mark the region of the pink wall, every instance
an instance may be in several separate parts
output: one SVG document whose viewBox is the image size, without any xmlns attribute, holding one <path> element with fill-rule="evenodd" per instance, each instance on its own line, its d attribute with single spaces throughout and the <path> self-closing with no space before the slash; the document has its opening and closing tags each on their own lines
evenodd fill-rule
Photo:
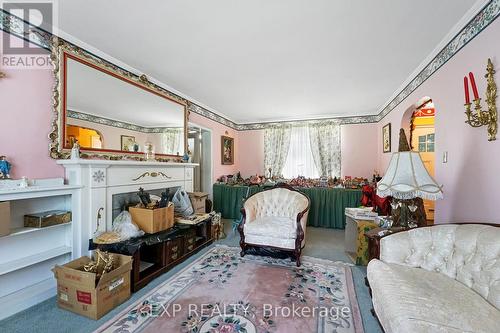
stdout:
<svg viewBox="0 0 500 333">
<path fill-rule="evenodd" d="M 374 138 L 376 138 L 378 129 L 377 124 L 356 124 L 352 125 L 341 125 L 341 169 L 342 176 L 365 177 L 371 179 L 374 170 L 377 166 L 377 144 Z M 256 174 L 264 174 L 264 130 L 253 130 L 251 131 L 242 131 L 238 133 L 239 137 L 239 143 L 238 148 L 239 154 L 238 165 L 243 176 L 248 176 Z"/>
<path fill-rule="evenodd" d="M 53 81 L 51 69 L 19 69 L 15 70 L 0 68 L 7 76 L 0 80 L 0 99 L 1 103 L 0 122 L 0 155 L 6 155 L 13 165 L 12 178 L 19 178 L 23 176 L 30 178 L 41 178 L 60 177 L 64 176 L 64 170 L 50 158 L 48 148 L 49 142 L 48 135 L 51 129 L 52 113 L 52 91 Z M 4 32 L 0 32 L 2 39 Z"/>
<path fill-rule="evenodd" d="M 341 125 L 341 173 L 342 177 L 346 176 L 372 178 L 374 171 L 377 167 L 378 151 L 377 142 L 379 141 L 376 140 L 378 128 L 377 124 L 354 124 L 350 125 Z"/>
<path fill-rule="evenodd" d="M 491 58 L 497 71 L 496 82 L 500 84 L 499 74 L 500 70 L 500 20 L 496 20 L 442 67 L 378 124 L 378 168 L 382 171 L 386 170 L 391 154 L 382 154 L 381 137 L 382 126 L 391 121 L 393 130 L 392 142 L 393 150 L 397 149 L 399 129 L 404 112 L 424 96 L 430 96 L 436 105 L 436 154 L 435 177 L 438 183 L 443 184 L 444 199 L 436 203 L 435 223 L 462 222 L 489 222 L 500 223 L 500 214 L 498 210 L 498 199 L 495 194 L 500 186 L 500 134 L 497 141 L 488 142 L 486 128 L 473 128 L 465 123 L 463 85 L 463 76 L 470 71 L 474 72 L 480 95 L 484 98 L 486 84 L 484 77 L 487 58 Z M 448 151 L 448 163 L 442 163 L 442 154 Z"/>
<path fill-rule="evenodd" d="M 264 130 L 253 130 L 249 131 L 239 131 L 239 144 L 238 148 L 239 154 L 238 164 L 242 175 L 246 177 L 257 174 L 259 175 L 263 175 L 265 171 L 264 160 Z"/>
<path fill-rule="evenodd" d="M 234 174 L 239 170 L 239 165 L 238 165 L 240 153 L 239 144 L 239 132 L 235 130 L 197 114 L 191 113 L 189 117 L 189 122 L 211 130 L 212 132 L 212 149 L 213 171 L 214 182 L 219 176 L 223 175 Z M 233 137 L 235 142 L 235 165 L 221 165 L 221 137 L 222 135 Z"/>
</svg>

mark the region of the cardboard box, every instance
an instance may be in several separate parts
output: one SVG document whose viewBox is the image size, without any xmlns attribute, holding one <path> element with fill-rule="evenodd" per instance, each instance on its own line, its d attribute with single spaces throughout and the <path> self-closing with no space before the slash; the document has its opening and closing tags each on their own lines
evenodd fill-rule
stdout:
<svg viewBox="0 0 500 333">
<path fill-rule="evenodd" d="M 50 226 L 55 225 L 67 223 L 71 222 L 72 217 L 71 212 L 67 211 L 57 210 L 48 211 L 39 213 L 31 214 L 24 215 L 24 227 L 30 227 L 41 228 Z"/>
<path fill-rule="evenodd" d="M 7 202 L 0 202 L 0 237 L 3 236 L 10 234 L 10 224 L 11 220 L 10 207 L 10 202 L 6 201 Z"/>
<path fill-rule="evenodd" d="M 116 267 L 113 271 L 104 274 L 96 285 L 96 274 L 84 271 L 83 266 L 89 262 L 91 258 L 85 257 L 81 257 L 62 266 L 56 265 L 53 270 L 57 283 L 57 303 L 59 307 L 96 320 L 100 318 L 115 307 L 127 300 L 130 296 L 130 273 L 132 269 L 132 257 L 118 254 L 114 254 L 116 262 Z"/>
<path fill-rule="evenodd" d="M 129 207 L 129 213 L 131 214 L 132 220 L 140 229 L 147 233 L 156 233 L 167 229 L 173 227 L 174 223 L 174 206 L 171 202 L 167 207 L 154 209 L 149 209 L 137 207 Z"/>
<path fill-rule="evenodd" d="M 190 192 L 192 193 L 188 193 L 194 210 L 194 213 L 205 213 L 206 211 L 206 206 L 205 204 L 208 197 L 208 193 L 200 192 Z"/>
</svg>

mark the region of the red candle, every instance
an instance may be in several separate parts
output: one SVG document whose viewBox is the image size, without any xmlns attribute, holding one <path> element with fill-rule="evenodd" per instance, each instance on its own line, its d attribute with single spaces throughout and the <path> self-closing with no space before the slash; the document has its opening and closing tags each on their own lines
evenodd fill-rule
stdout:
<svg viewBox="0 0 500 333">
<path fill-rule="evenodd" d="M 465 104 L 470 104 L 469 87 L 468 83 L 468 79 L 467 76 L 464 76 L 464 82 L 465 98 Z"/>
<path fill-rule="evenodd" d="M 471 83 L 472 88 L 475 100 L 479 98 L 479 97 L 475 81 L 474 76 L 472 72 L 469 72 L 469 76 Z"/>
</svg>

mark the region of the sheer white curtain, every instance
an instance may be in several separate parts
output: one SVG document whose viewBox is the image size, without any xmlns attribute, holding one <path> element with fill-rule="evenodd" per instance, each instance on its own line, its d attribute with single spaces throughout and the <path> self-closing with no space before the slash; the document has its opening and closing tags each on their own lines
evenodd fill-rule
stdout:
<svg viewBox="0 0 500 333">
<path fill-rule="evenodd" d="M 317 178 L 320 176 L 316 167 L 312 153 L 308 125 L 296 126 L 291 129 L 290 141 L 290 145 L 287 158 L 282 171 L 284 178 L 294 178 L 298 176 L 304 176 L 308 178 Z"/>
<path fill-rule="evenodd" d="M 166 129 L 162 134 L 162 138 L 161 142 L 162 146 L 162 153 L 167 154 L 178 154 L 176 153 L 182 154 L 184 151 L 184 146 L 183 148 L 184 143 L 182 138 L 183 134 L 183 128 L 173 128 L 171 129 Z"/>
</svg>

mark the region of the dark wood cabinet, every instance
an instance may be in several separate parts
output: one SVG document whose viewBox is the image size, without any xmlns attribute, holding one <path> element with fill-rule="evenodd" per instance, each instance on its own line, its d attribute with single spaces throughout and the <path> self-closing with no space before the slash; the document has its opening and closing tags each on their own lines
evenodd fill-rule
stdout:
<svg viewBox="0 0 500 333">
<path fill-rule="evenodd" d="M 166 272 L 213 242 L 212 231 L 212 219 L 209 218 L 194 225 L 177 225 L 170 229 L 154 234 L 147 234 L 141 237 L 118 243 L 106 245 L 97 245 L 90 242 L 90 250 L 98 248 L 105 251 L 133 256 L 133 265 L 131 275 L 131 288 L 132 292 L 136 292 L 142 288 L 155 278 Z"/>
</svg>

